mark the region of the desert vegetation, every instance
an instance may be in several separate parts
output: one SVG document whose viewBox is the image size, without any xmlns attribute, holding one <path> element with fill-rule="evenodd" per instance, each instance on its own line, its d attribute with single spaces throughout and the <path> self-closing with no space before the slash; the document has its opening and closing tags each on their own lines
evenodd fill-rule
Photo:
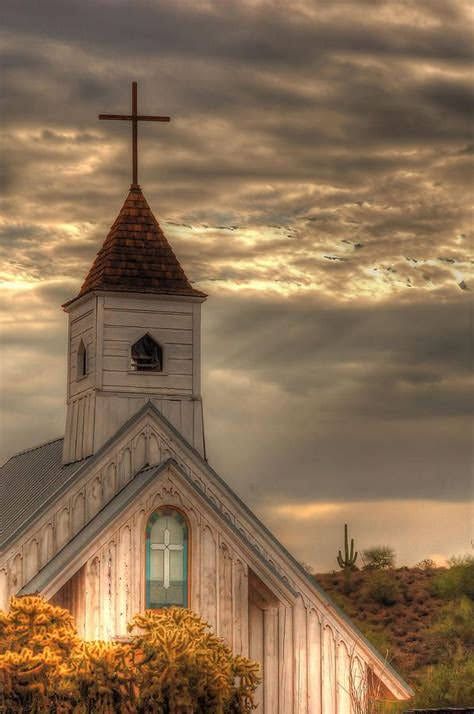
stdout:
<svg viewBox="0 0 474 714">
<path fill-rule="evenodd" d="M 14 714 L 69 714 L 143 714 L 246 714 L 253 709 L 253 694 L 260 680 L 258 664 L 240 656 L 234 656 L 225 643 L 211 632 L 209 626 L 192 611 L 182 608 L 170 608 L 138 614 L 129 625 L 130 637 L 127 642 L 85 642 L 79 638 L 71 614 L 37 596 L 12 597 L 9 612 L 0 612 L 0 710 Z"/>
<path fill-rule="evenodd" d="M 331 594 L 337 603 L 355 622 L 367 637 L 381 653 L 410 683 L 417 692 L 413 706 L 424 707 L 474 706 L 474 557 L 452 558 L 447 567 L 441 568 L 428 559 L 421 562 L 414 568 L 395 567 L 395 552 L 387 546 L 379 546 L 364 551 L 362 555 L 363 569 L 351 568 L 350 589 L 347 588 L 347 574 L 339 562 L 341 570 L 313 576 Z"/>
</svg>

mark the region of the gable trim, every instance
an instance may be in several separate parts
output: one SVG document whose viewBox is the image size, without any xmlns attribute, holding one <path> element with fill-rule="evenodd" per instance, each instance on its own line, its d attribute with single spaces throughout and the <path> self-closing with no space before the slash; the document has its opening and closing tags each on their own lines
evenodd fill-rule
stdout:
<svg viewBox="0 0 474 714">
<path fill-rule="evenodd" d="M 19 595 L 33 594 L 51 589 L 59 575 L 83 552 L 88 548 L 97 536 L 114 521 L 117 516 L 129 505 L 142 489 L 146 487 L 156 476 L 167 468 L 169 460 L 158 466 L 148 467 L 142 470 L 97 513 L 41 570 L 19 591 Z"/>
</svg>

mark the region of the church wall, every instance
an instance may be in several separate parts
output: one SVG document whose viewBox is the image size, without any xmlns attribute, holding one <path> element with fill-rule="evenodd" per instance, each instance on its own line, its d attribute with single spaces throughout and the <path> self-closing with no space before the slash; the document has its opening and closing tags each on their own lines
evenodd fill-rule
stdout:
<svg viewBox="0 0 474 714">
<path fill-rule="evenodd" d="M 96 354 L 96 299 L 93 297 L 71 310 L 69 321 L 68 379 L 68 398 L 73 398 L 93 387 L 95 382 Z M 77 374 L 78 358 L 78 349 L 82 339 L 87 351 L 87 375 L 83 377 Z"/>
<path fill-rule="evenodd" d="M 86 639 L 109 638 L 127 635 L 127 624 L 135 614 L 145 608 L 145 530 L 148 517 L 157 508 L 163 505 L 172 505 L 184 512 L 190 523 L 190 606 L 201 614 L 231 646 L 236 645 L 236 651 L 248 652 L 248 640 L 248 570 L 241 553 L 231 546 L 220 529 L 200 509 L 196 501 L 184 495 L 171 478 L 146 490 L 141 500 L 129 509 L 119 525 L 105 532 L 83 568 L 83 582 L 82 612 L 74 611 L 82 626 L 81 633 Z M 61 594 L 63 604 L 68 605 L 67 597 L 73 589 L 63 586 L 62 591 L 67 591 L 67 596 Z"/>
<path fill-rule="evenodd" d="M 166 300 L 149 297 L 141 300 L 117 296 L 106 296 L 104 300 L 103 319 L 103 354 L 102 358 L 103 374 L 102 388 L 106 391 L 125 391 L 150 395 L 160 393 L 193 394 L 197 385 L 193 385 L 193 342 L 195 335 L 193 330 L 194 306 L 192 302 Z M 163 348 L 163 372 L 151 374 L 133 372 L 130 367 L 130 354 L 131 345 L 148 332 Z"/>
<path fill-rule="evenodd" d="M 107 441 L 146 401 L 151 400 L 192 445 L 202 453 L 204 449 L 203 436 L 200 372 L 200 304 L 187 301 L 171 300 L 148 296 L 132 298 L 128 296 L 107 296 L 101 298 L 101 326 L 97 326 L 103 335 L 101 351 L 98 359 L 101 365 L 96 396 L 94 431 L 94 451 Z M 163 371 L 156 373 L 141 373 L 131 370 L 130 357 L 131 345 L 148 332 L 163 348 Z"/>
<path fill-rule="evenodd" d="M 54 556 L 130 479 L 146 462 L 159 463 L 167 454 L 166 445 L 161 435 L 153 431 L 144 418 L 134 429 L 120 440 L 98 460 L 93 471 L 87 472 L 74 483 L 74 487 L 61 496 L 37 521 L 23 531 L 20 538 L 9 548 L 0 555 L 0 569 L 5 568 L 7 572 L 7 582 L 6 595 L 2 602 L 0 592 L 0 607 L 6 607 L 10 595 L 14 594 Z M 37 541 L 38 547 L 32 545 L 33 541 Z M 149 446 L 153 439 L 153 451 Z"/>
<path fill-rule="evenodd" d="M 169 299 L 165 296 L 107 294 L 90 297 L 69 308 L 68 402 L 64 450 L 65 463 L 79 460 L 97 451 L 150 398 L 162 412 L 196 449 L 204 453 L 200 371 L 200 316 L 201 304 L 191 299 Z M 147 332 L 161 345 L 163 352 L 163 369 L 159 372 L 137 372 L 131 368 L 131 346 Z M 87 347 L 88 363 L 87 376 L 77 378 L 78 351 L 81 339 Z"/>
<path fill-rule="evenodd" d="M 184 458 L 170 431 L 155 428 L 155 417 L 145 414 L 142 420 L 120 439 L 43 516 L 0 560 L 0 597 L 5 608 L 8 596 L 19 590 L 34 568 L 27 561 L 37 548 L 30 546 L 34 539 L 39 545 L 39 568 L 57 551 L 65 538 L 69 538 L 130 479 L 144 458 L 162 461 L 172 456 L 195 483 L 196 493 L 171 468 L 169 477 L 163 474 L 141 494 L 115 525 L 107 529 L 89 552 L 74 592 L 82 592 L 82 606 L 75 611 L 82 634 L 88 637 L 108 638 L 124 634 L 127 620 L 144 608 L 145 528 L 149 514 L 160 505 L 174 505 L 184 511 L 190 522 L 191 578 L 190 603 L 192 608 L 203 615 L 233 647 L 235 652 L 250 653 L 257 647 L 267 678 L 261 692 L 263 712 L 269 711 L 266 703 L 281 714 L 346 714 L 347 698 L 341 688 L 346 686 L 348 675 L 346 654 L 341 655 L 341 641 L 364 662 L 371 662 L 348 626 L 339 620 L 330 603 L 314 591 L 273 545 L 268 534 L 257 530 L 236 501 L 232 502 L 216 481 L 212 481 L 190 453 Z M 262 622 L 261 642 L 258 629 L 252 632 L 252 622 Z M 249 607 L 249 600 L 259 609 L 259 613 Z M 210 509 L 209 502 L 213 503 L 220 516 Z M 54 594 L 53 589 L 44 593 L 48 597 Z"/>
</svg>

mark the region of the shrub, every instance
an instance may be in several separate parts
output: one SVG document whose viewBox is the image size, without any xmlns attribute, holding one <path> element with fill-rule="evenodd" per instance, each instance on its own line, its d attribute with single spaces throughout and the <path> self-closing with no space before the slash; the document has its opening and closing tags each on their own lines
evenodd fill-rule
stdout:
<svg viewBox="0 0 474 714">
<path fill-rule="evenodd" d="M 150 712 L 156 704 L 165 704 L 172 712 L 181 707 L 192 707 L 193 714 L 204 714 L 208 712 L 251 712 L 253 706 L 252 695 L 259 682 L 258 665 L 242 657 L 233 657 L 231 651 L 223 641 L 211 632 L 209 626 L 195 614 L 187 609 L 172 607 L 136 616 L 129 627 L 130 631 L 139 630 L 132 639 L 131 646 L 136 665 L 137 683 L 140 698 L 138 712 Z"/>
<path fill-rule="evenodd" d="M 360 629 L 372 645 L 378 650 L 382 657 L 388 661 L 391 659 L 393 647 L 390 639 L 387 633 L 382 629 L 377 629 L 374 627 L 369 625 L 364 627 L 359 624 Z"/>
<path fill-rule="evenodd" d="M 395 558 L 395 552 L 390 546 L 376 546 L 363 551 L 363 560 L 365 569 L 382 569 L 391 568 L 394 566 Z"/>
<path fill-rule="evenodd" d="M 466 556 L 459 558 L 453 558 L 449 561 L 450 567 L 446 570 L 435 577 L 432 586 L 434 594 L 447 599 L 459 598 L 465 596 L 474 601 L 474 556 Z"/>
<path fill-rule="evenodd" d="M 431 570 L 435 568 L 436 566 L 435 561 L 429 558 L 427 558 L 422 560 L 415 565 L 415 567 L 420 569 L 423 570 Z"/>
<path fill-rule="evenodd" d="M 457 650 L 474 651 L 474 604 L 469 598 L 465 597 L 449 603 L 443 610 L 439 620 L 431 627 L 430 634 L 435 652 L 441 653 L 445 653 L 450 656 Z"/>
<path fill-rule="evenodd" d="M 234 656 L 225 643 L 211 632 L 209 626 L 191 611 L 183 608 L 170 608 L 137 615 L 128 628 L 132 634 L 130 642 L 120 644 L 105 642 L 84 642 L 78 637 L 71 614 L 61 608 L 53 606 L 41 597 L 12 597 L 8 614 L 0 611 L 0 710 L 16 714 L 23 712 L 67 714 L 85 714 L 90 711 L 99 714 L 165 714 L 188 710 L 196 714 L 248 714 L 253 708 L 253 694 L 260 681 L 258 664 L 240 656 Z"/>
<path fill-rule="evenodd" d="M 448 662 L 430 667 L 424 674 L 416 688 L 417 692 L 414 705 L 418 707 L 471 707 L 474 700 L 474 655 L 461 655 L 455 657 Z"/>
<path fill-rule="evenodd" d="M 397 580 L 390 573 L 382 572 L 378 572 L 373 574 L 367 584 L 367 594 L 369 597 L 380 605 L 389 606 L 393 605 L 401 599 L 401 591 Z"/>
</svg>

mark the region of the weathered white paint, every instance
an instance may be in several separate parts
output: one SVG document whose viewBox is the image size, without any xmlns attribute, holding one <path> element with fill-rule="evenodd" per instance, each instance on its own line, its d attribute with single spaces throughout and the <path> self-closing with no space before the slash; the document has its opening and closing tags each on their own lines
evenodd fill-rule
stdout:
<svg viewBox="0 0 474 714">
<path fill-rule="evenodd" d="M 334 634 L 330 626 L 325 626 L 323 630 L 323 669 L 322 708 L 323 714 L 338 714 L 336 707 L 336 654 Z"/>
<path fill-rule="evenodd" d="M 248 655 L 248 567 L 240 558 L 236 558 L 233 562 L 233 594 L 232 598 L 233 612 L 233 651 L 237 654 Z"/>
<path fill-rule="evenodd" d="M 87 565 L 86 572 L 86 579 L 85 600 L 84 615 L 85 629 L 84 634 L 86 639 L 92 640 L 96 640 L 100 639 L 101 633 L 101 607 L 100 600 L 101 596 L 100 589 L 100 557 L 95 555 Z"/>
<path fill-rule="evenodd" d="M 274 605 L 269 605 L 263 612 L 263 632 L 264 636 L 263 651 L 263 667 L 265 674 L 264 685 L 264 710 L 265 714 L 274 714 L 278 712 L 279 706 L 278 647 L 278 608 Z"/>
<path fill-rule="evenodd" d="M 86 521 L 85 499 L 84 494 L 80 491 L 73 500 L 72 513 L 72 530 L 74 534 L 78 532 L 84 525 Z"/>
<path fill-rule="evenodd" d="M 312 607 L 308 613 L 308 710 L 309 714 L 322 714 L 321 669 L 321 627 L 317 611 Z"/>
<path fill-rule="evenodd" d="M 97 295 L 93 293 L 77 301 L 67 308 L 69 323 L 68 380 L 66 432 L 64 448 L 64 463 L 78 460 L 95 452 L 150 398 L 162 412 L 198 451 L 204 452 L 203 438 L 200 369 L 200 314 L 202 298 L 192 297 L 173 297 L 147 294 L 141 295 L 117 294 Z M 144 373 L 131 370 L 131 345 L 147 332 L 162 346 L 164 363 L 162 372 Z M 88 374 L 80 377 L 77 370 L 77 355 L 81 340 L 87 348 Z M 139 445 L 137 456 L 144 457 Z"/>
<path fill-rule="evenodd" d="M 28 544 L 26 548 L 25 567 L 25 579 L 28 580 L 32 578 L 34 574 L 38 571 L 39 567 L 39 545 L 36 539 L 34 537 Z"/>
<path fill-rule="evenodd" d="M 201 612 L 208 623 L 216 630 L 217 623 L 217 546 L 215 537 L 209 525 L 205 525 L 201 531 L 202 557 L 201 603 Z"/>
<path fill-rule="evenodd" d="M 131 451 L 129 448 L 125 448 L 121 455 L 120 459 L 119 472 L 119 489 L 123 488 L 127 484 L 130 479 L 132 475 L 132 462 Z"/>
<path fill-rule="evenodd" d="M 337 673 L 336 681 L 337 693 L 337 710 L 338 714 L 351 714 L 350 679 L 350 658 L 347 646 L 344 641 L 340 640 L 338 644 L 336 653 Z"/>
<path fill-rule="evenodd" d="M 150 465 L 160 464 L 161 459 L 160 448 L 159 441 L 156 435 L 152 433 L 149 438 L 148 448 L 149 460 Z"/>
<path fill-rule="evenodd" d="M 219 601 L 220 605 L 219 609 L 219 634 L 231 647 L 233 642 L 233 589 L 232 574 L 233 570 L 232 563 L 232 555 L 226 543 L 222 542 L 219 549 Z"/>
<path fill-rule="evenodd" d="M 308 677 L 307 664 L 307 640 L 306 609 L 302 597 L 298 596 L 296 599 L 293 610 L 294 649 L 295 667 L 295 707 L 298 714 L 307 714 L 308 704 L 307 677 Z"/>
<path fill-rule="evenodd" d="M 8 574 L 6 568 L 2 568 L 0 571 L 0 610 L 4 610 L 7 609 L 9 596 L 8 578 Z"/>
<path fill-rule="evenodd" d="M 294 681 L 293 632 L 293 618 L 292 607 L 284 604 L 280 603 L 278 608 L 279 630 L 278 658 L 280 690 L 280 706 L 279 710 L 280 714 L 297 714 L 295 708 L 294 690 L 295 692 Z"/>
<path fill-rule="evenodd" d="M 87 489 L 87 507 L 88 521 L 92 519 L 95 514 L 99 511 L 102 506 L 102 485 L 101 481 L 100 476 L 93 479 Z"/>
<path fill-rule="evenodd" d="M 127 634 L 127 625 L 131 618 L 131 580 L 130 573 L 132 565 L 131 538 L 131 534 L 130 527 L 127 525 L 120 529 L 119 538 L 118 582 L 118 605 L 117 634 L 124 636 Z"/>
<path fill-rule="evenodd" d="M 66 543 L 70 536 L 69 519 L 69 507 L 67 506 L 60 510 L 57 516 L 56 529 L 56 545 L 57 551 Z"/>
<path fill-rule="evenodd" d="M 116 491 L 116 467 L 115 463 L 110 463 L 104 471 L 103 482 L 103 494 L 104 504 L 109 502 L 115 493 Z"/>
<path fill-rule="evenodd" d="M 43 529 L 39 531 L 39 535 L 41 543 L 41 567 L 47 563 L 48 563 L 52 556 L 54 551 L 54 536 L 53 527 L 51 523 L 46 523 L 43 528 Z"/>
<path fill-rule="evenodd" d="M 260 663 L 263 674 L 264 672 L 264 634 L 263 611 L 255 601 L 251 600 L 249 602 L 249 656 L 253 659 Z M 260 686 L 257 690 L 255 698 L 256 710 L 257 714 L 263 714 L 265 705 L 264 696 L 265 689 L 264 686 Z"/>
</svg>

